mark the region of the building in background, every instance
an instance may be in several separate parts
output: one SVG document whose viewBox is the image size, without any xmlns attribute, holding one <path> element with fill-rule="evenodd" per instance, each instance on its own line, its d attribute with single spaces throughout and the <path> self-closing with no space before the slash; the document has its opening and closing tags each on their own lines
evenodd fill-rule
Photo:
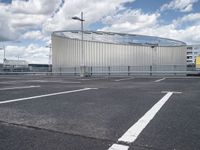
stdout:
<svg viewBox="0 0 200 150">
<path fill-rule="evenodd" d="M 6 72 L 27 72 L 29 71 L 28 62 L 25 60 L 11 60 L 5 59 L 3 63 L 3 71 Z"/>
<path fill-rule="evenodd" d="M 53 72 L 82 72 L 82 68 L 84 67 L 84 72 L 88 72 L 93 74 L 104 73 L 113 73 L 122 74 L 142 72 L 147 72 L 151 71 L 159 73 L 161 72 L 180 71 L 186 71 L 186 44 L 183 42 L 175 40 L 157 37 L 138 35 L 97 31 L 99 32 L 87 31 L 83 31 L 83 39 L 82 41 L 81 31 L 57 31 L 52 34 L 52 58 Z"/>
<path fill-rule="evenodd" d="M 197 56 L 200 56 L 200 45 L 188 45 L 187 48 L 187 65 L 191 65 L 191 66 L 195 65 L 195 61 Z"/>
<path fill-rule="evenodd" d="M 197 70 L 200 70 L 200 55 L 198 56 L 196 56 L 195 65 Z"/>
<path fill-rule="evenodd" d="M 48 64 L 31 64 L 27 65 L 29 66 L 29 71 L 32 72 L 51 72 L 51 70 L 52 66 Z"/>
</svg>

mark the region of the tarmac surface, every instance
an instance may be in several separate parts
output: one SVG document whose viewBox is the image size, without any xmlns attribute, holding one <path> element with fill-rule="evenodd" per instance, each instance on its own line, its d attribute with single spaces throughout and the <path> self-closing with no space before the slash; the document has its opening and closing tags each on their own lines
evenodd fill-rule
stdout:
<svg viewBox="0 0 200 150">
<path fill-rule="evenodd" d="M 150 77 L 141 78 L 135 77 L 105 77 L 87 78 L 59 76 L 21 75 L 2 75 L 0 78 L 0 150 L 128 150 L 200 150 L 200 77 Z M 119 140 L 121 136 L 125 140 Z M 130 138 L 126 137 L 130 134 Z M 128 138 L 131 141 L 127 142 Z"/>
</svg>

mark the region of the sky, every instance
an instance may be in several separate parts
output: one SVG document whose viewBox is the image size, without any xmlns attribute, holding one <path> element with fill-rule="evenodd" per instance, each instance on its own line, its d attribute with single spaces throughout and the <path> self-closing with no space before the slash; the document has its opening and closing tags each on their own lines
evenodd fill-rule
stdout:
<svg viewBox="0 0 200 150">
<path fill-rule="evenodd" d="M 133 34 L 138 34 L 156 36 L 180 40 L 189 44 L 200 44 L 200 0 L 0 0 L 0 41 L 9 40 L 9 41 L 0 42 L 0 49 L 4 46 L 6 50 L 6 58 L 14 60 L 20 59 L 21 60 L 26 60 L 30 63 L 45 64 L 49 64 L 49 49 L 48 47 L 51 43 L 51 34 L 53 31 L 64 30 L 76 30 L 80 29 L 80 22 L 70 19 L 74 16 L 80 16 L 81 10 L 84 14 L 84 30 L 106 31 L 113 32 L 117 32 Z M 3 62 L 3 52 L 1 49 L 0 54 L 0 62 Z"/>
</svg>

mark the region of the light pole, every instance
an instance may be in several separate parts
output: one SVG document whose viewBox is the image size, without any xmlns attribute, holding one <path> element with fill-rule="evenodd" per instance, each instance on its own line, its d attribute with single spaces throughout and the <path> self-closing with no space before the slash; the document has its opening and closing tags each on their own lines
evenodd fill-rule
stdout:
<svg viewBox="0 0 200 150">
<path fill-rule="evenodd" d="M 83 18 L 83 12 L 81 12 L 81 18 L 80 18 L 76 16 L 72 17 L 72 19 L 77 20 L 81 22 L 81 62 L 80 66 L 81 72 L 80 76 L 83 77 L 84 77 L 85 69 L 84 59 L 83 55 L 84 57 L 83 53 L 84 49 L 83 51 L 83 23 L 85 20 Z"/>
<path fill-rule="evenodd" d="M 4 44 L 6 44 L 1 41 L 3 46 L 2 45 L 2 49 L 1 47 L 0 50 L 3 50 L 4 52 L 3 64 L 6 60 L 6 48 Z M 6 42 L 17 43 L 21 43 L 21 41 L 17 40 L 13 41 L 8 41 Z"/>
<path fill-rule="evenodd" d="M 22 58 L 18 55 L 19 56 L 16 56 L 18 61 L 20 60 L 18 59 Z"/>
</svg>

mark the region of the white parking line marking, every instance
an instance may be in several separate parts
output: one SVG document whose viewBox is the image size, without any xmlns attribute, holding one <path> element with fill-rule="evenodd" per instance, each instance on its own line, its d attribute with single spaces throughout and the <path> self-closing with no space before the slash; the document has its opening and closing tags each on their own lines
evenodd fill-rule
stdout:
<svg viewBox="0 0 200 150">
<path fill-rule="evenodd" d="M 99 80 L 108 79 L 108 77 L 104 77 L 102 78 L 82 78 L 84 79 L 80 78 L 76 80 L 86 81 L 95 80 Z"/>
<path fill-rule="evenodd" d="M 163 79 L 159 79 L 153 82 L 159 82 L 165 80 L 167 78 L 161 78 Z"/>
<path fill-rule="evenodd" d="M 173 92 L 175 94 L 182 94 L 182 92 L 176 91 L 163 91 L 160 93 L 164 93 Z"/>
<path fill-rule="evenodd" d="M 129 146 L 117 144 L 113 144 L 108 150 L 128 150 L 129 148 Z"/>
<path fill-rule="evenodd" d="M 57 80 L 54 81 L 46 80 L 27 80 L 23 82 L 35 82 L 48 83 L 82 83 L 80 82 L 66 81 L 59 80 L 55 81 Z"/>
<path fill-rule="evenodd" d="M 2 81 L 4 82 L 0 82 L 2 84 L 3 84 L 6 83 L 4 84 L 11 83 L 16 83 L 18 81 Z"/>
<path fill-rule="evenodd" d="M 134 77 L 130 78 L 126 78 L 120 79 L 115 80 L 116 82 L 129 80 L 134 79 Z"/>
<path fill-rule="evenodd" d="M 61 92 L 48 94 L 36 96 L 29 97 L 16 99 L 3 101 L 0 101 L 0 104 L 10 103 L 14 102 L 27 100 L 39 98 L 48 97 L 52 96 L 65 94 L 78 92 L 91 90 L 98 89 L 96 88 L 84 88 L 82 89 L 74 90 Z"/>
<path fill-rule="evenodd" d="M 37 88 L 41 86 L 22 86 L 20 87 L 10 87 L 4 88 L 0 88 L 0 91 L 7 90 L 21 89 L 26 89 L 33 88 Z"/>
<path fill-rule="evenodd" d="M 66 81 L 60 81 L 62 80 L 57 81 L 43 80 L 20 80 L 16 81 L 6 81 L 0 82 L 1 83 L 5 84 L 12 83 L 27 83 L 32 82 L 47 83 L 61 83 L 76 84 L 80 84 L 81 82 Z"/>
<path fill-rule="evenodd" d="M 95 80 L 96 79 L 77 79 L 83 81 Z"/>
<path fill-rule="evenodd" d="M 171 96 L 172 96 L 173 92 L 168 92 L 165 96 L 154 105 L 149 111 L 144 114 L 144 116 L 139 119 L 133 126 L 128 129 L 128 131 L 124 133 L 124 135 L 117 140 L 119 141 L 125 142 L 127 143 L 131 143 L 135 141 L 139 135 L 148 124 L 154 117 L 157 113 L 167 101 Z"/>
</svg>

